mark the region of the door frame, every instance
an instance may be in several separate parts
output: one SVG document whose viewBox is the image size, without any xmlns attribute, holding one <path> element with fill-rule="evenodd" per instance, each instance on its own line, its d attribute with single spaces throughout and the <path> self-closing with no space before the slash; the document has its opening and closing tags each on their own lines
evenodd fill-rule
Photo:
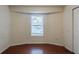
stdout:
<svg viewBox="0 0 79 59">
<path fill-rule="evenodd" d="M 72 9 L 72 50 L 75 54 L 74 49 L 74 39 L 75 41 L 74 36 L 74 9 L 75 11 L 78 7 L 79 9 L 79 6 L 78 6 Z"/>
</svg>

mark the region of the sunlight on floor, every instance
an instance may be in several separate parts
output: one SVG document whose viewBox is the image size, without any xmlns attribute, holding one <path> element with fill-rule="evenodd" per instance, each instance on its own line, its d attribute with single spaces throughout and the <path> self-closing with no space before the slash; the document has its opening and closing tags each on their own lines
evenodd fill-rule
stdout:
<svg viewBox="0 0 79 59">
<path fill-rule="evenodd" d="M 31 50 L 31 54 L 43 54 L 43 50 L 38 48 L 35 48 Z"/>
</svg>

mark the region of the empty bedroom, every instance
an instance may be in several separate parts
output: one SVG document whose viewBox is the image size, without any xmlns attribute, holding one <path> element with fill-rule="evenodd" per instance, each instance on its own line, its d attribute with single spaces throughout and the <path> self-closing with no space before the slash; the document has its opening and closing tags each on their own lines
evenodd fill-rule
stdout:
<svg viewBox="0 0 79 59">
<path fill-rule="evenodd" d="M 45 5 L 47 6 L 43 5 L 10 5 L 4 6 L 6 5 L 0 5 L 0 53 L 3 54 L 74 54 L 79 53 L 79 23 L 78 18 L 79 20 L 79 6 L 77 5 L 73 6 L 75 5 Z"/>
</svg>

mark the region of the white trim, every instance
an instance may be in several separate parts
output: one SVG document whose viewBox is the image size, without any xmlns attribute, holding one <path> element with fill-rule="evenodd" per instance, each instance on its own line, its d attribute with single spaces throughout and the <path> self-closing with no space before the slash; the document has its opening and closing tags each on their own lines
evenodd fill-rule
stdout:
<svg viewBox="0 0 79 59">
<path fill-rule="evenodd" d="M 65 45 L 64 47 L 70 51 L 74 52 L 73 49 L 72 50 L 69 46 Z"/>
<path fill-rule="evenodd" d="M 13 44 L 10 45 L 12 46 L 24 44 L 51 44 L 60 46 L 64 46 L 64 44 L 56 43 L 54 43 L 50 42 L 52 43 L 46 42 L 25 42 L 27 43 L 23 43 Z"/>
<path fill-rule="evenodd" d="M 9 45 L 5 47 L 0 51 L 0 54 L 10 47 Z"/>
<path fill-rule="evenodd" d="M 64 44 L 62 44 L 54 42 L 52 44 L 50 41 L 49 45 L 50 44 L 61 46 L 64 46 Z"/>
<path fill-rule="evenodd" d="M 26 42 L 24 43 L 12 44 L 10 46 L 18 45 L 25 44 L 49 44 L 46 42 Z"/>
</svg>

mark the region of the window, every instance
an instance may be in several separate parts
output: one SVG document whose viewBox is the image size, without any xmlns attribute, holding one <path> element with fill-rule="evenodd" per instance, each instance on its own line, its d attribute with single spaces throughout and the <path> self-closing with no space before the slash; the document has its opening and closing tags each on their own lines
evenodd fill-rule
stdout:
<svg viewBox="0 0 79 59">
<path fill-rule="evenodd" d="M 34 36 L 43 36 L 43 16 L 41 15 L 32 15 L 31 18 L 31 35 Z"/>
</svg>

